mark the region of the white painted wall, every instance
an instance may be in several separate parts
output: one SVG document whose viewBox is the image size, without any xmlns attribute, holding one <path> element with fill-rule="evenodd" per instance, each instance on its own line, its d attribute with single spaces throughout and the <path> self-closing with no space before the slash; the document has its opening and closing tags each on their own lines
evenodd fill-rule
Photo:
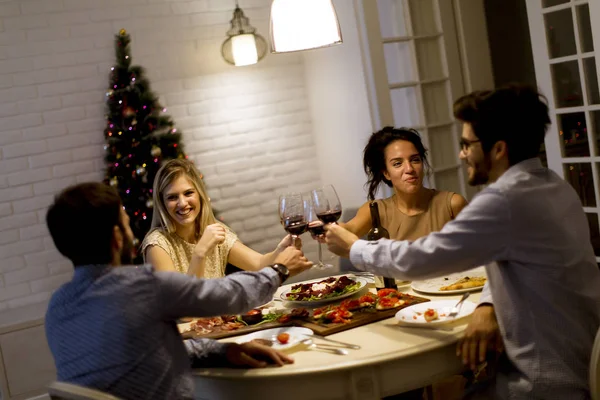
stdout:
<svg viewBox="0 0 600 400">
<path fill-rule="evenodd" d="M 13 0 L 0 2 L 0 260 L 0 326 L 43 315 L 50 293 L 71 277 L 72 267 L 55 249 L 45 227 L 46 208 L 56 192 L 68 185 L 103 178 L 104 93 L 108 84 L 108 71 L 114 59 L 113 36 L 122 27 L 132 33 L 132 61 L 145 67 L 153 88 L 183 133 L 187 151 L 204 174 L 214 205 L 244 242 L 259 251 L 271 250 L 284 234 L 276 212 L 277 194 L 290 189 L 307 190 L 320 183 L 320 177 L 312 131 L 302 54 L 270 55 L 256 66 L 237 68 L 228 65 L 221 59 L 220 48 L 232 16 L 235 0 Z M 263 36 L 268 37 L 269 0 L 241 0 L 240 5 Z M 344 142 L 343 147 L 333 149 L 332 155 L 344 150 L 349 160 L 357 157 Z M 307 237 L 305 248 L 313 254 L 314 242 Z M 336 184 L 340 179 L 330 171 L 326 176 Z M 319 135 L 338 132 L 321 128 Z M 341 109 L 332 114 L 343 120 Z M 344 186 L 343 197 L 349 199 L 348 190 Z M 349 120 L 339 132 L 348 131 Z"/>
<path fill-rule="evenodd" d="M 338 0 L 334 2 L 342 30 L 343 44 L 327 48 L 304 52 L 306 81 L 321 180 L 325 183 L 330 183 L 335 186 L 344 208 L 358 207 L 366 201 L 366 192 L 364 188 L 366 177 L 362 168 L 362 151 L 373 129 L 373 125 L 369 111 L 369 105 L 360 45 L 355 3 L 348 0 Z"/>
</svg>

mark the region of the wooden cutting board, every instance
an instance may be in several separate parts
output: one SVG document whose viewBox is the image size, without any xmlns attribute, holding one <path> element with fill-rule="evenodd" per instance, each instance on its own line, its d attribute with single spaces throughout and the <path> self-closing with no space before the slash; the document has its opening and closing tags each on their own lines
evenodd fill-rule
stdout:
<svg viewBox="0 0 600 400">
<path fill-rule="evenodd" d="M 412 300 L 399 307 L 391 309 L 378 311 L 372 308 L 364 310 L 354 311 L 350 323 L 336 324 L 330 323 L 326 324 L 322 323 L 316 323 L 312 318 L 308 320 L 296 321 L 295 325 L 305 327 L 313 330 L 315 334 L 325 336 L 354 328 L 360 326 L 368 324 L 392 317 L 400 310 L 409 306 L 420 303 L 431 301 L 426 298 L 416 296 L 412 296 Z"/>
<path fill-rule="evenodd" d="M 412 305 L 429 301 L 429 299 L 417 296 L 412 296 L 412 299 L 401 306 L 391 309 L 380 311 L 372 308 L 354 311 L 350 322 L 342 324 L 326 323 L 318 323 L 311 318 L 296 320 L 292 320 L 286 323 L 282 323 L 275 321 L 257 325 L 248 325 L 232 331 L 221 331 L 217 330 L 207 334 L 199 334 L 193 331 L 181 333 L 183 338 L 209 338 L 218 339 L 242 335 L 262 330 L 273 328 L 288 326 L 296 326 L 305 327 L 311 329 L 317 334 L 325 336 L 354 328 L 392 317 L 400 310 Z M 332 303 L 332 305 L 339 305 L 339 303 Z"/>
</svg>

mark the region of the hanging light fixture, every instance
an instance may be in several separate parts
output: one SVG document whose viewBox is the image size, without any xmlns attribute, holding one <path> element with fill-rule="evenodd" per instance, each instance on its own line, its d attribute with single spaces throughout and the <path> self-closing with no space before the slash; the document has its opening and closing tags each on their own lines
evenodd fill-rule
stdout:
<svg viewBox="0 0 600 400">
<path fill-rule="evenodd" d="M 331 0 L 273 0 L 271 7 L 270 30 L 272 49 L 273 53 L 280 53 L 311 49 L 329 46 L 342 43 L 340 25 L 333 4 Z"/>
<path fill-rule="evenodd" d="M 267 44 L 264 38 L 260 35 L 256 34 L 256 29 L 249 24 L 249 19 L 246 17 L 236 1 L 236 7 L 233 13 L 230 30 L 226 33 L 228 37 L 222 45 L 221 51 L 224 60 L 230 64 L 237 66 L 243 66 L 255 64 L 265 56 L 267 51 Z"/>
</svg>

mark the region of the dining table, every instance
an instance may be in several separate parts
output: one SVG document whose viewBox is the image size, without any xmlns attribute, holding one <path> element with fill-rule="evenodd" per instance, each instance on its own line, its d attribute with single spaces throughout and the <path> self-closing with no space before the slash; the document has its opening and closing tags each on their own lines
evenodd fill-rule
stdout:
<svg viewBox="0 0 600 400">
<path fill-rule="evenodd" d="M 248 399 L 323 400 L 376 400 L 427 386 L 462 372 L 464 367 L 456 354 L 456 344 L 463 335 L 469 320 L 468 316 L 436 328 L 428 327 L 416 327 L 399 321 L 394 317 L 360 326 L 327 336 L 332 339 L 361 346 L 359 350 L 348 350 L 348 355 L 339 355 L 299 346 L 289 352 L 295 362 L 284 366 L 254 369 L 238 368 L 205 368 L 192 370 L 196 389 L 195 398 L 205 400 Z M 409 283 L 398 287 L 398 291 L 434 300 L 460 300 L 461 294 L 443 295 L 414 292 Z M 468 300 L 478 304 L 481 291 L 472 292 Z M 280 287 L 274 298 L 278 298 L 279 294 L 288 289 L 287 285 Z M 236 336 L 220 340 L 226 342 L 237 341 Z M 365 290 L 376 292 L 373 282 Z"/>
</svg>

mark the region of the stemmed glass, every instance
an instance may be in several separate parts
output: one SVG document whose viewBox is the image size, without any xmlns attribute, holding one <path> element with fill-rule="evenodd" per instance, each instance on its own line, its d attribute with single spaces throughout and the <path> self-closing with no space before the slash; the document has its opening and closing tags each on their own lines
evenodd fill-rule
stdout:
<svg viewBox="0 0 600 400">
<path fill-rule="evenodd" d="M 337 223 L 342 213 L 342 208 L 341 203 L 333 185 L 327 185 L 313 190 L 311 194 L 312 194 L 313 205 L 315 209 L 317 217 L 325 224 L 333 223 Z"/>
<path fill-rule="evenodd" d="M 292 235 L 292 242 L 294 243 L 299 236 L 307 230 L 308 226 L 307 218 L 308 216 L 308 202 L 304 200 L 301 194 L 297 193 L 292 193 L 281 196 L 283 197 L 280 201 L 280 209 L 283 203 L 283 210 L 282 215 L 284 228 L 288 233 Z"/>
<path fill-rule="evenodd" d="M 324 237 L 325 232 L 324 228 L 324 224 L 317 216 L 314 205 L 314 201 L 309 201 L 308 225 L 308 229 L 313 239 L 317 240 L 318 244 L 318 263 L 314 267 L 322 269 L 333 267 L 333 265 L 329 264 L 324 264 L 322 257 L 322 245 L 319 239 Z"/>
<path fill-rule="evenodd" d="M 286 197 L 289 197 L 293 195 L 299 195 L 299 193 L 284 193 L 286 194 L 281 194 L 279 197 L 279 204 L 278 209 L 280 221 L 281 224 L 284 225 L 284 219 L 283 215 L 286 202 Z"/>
</svg>

